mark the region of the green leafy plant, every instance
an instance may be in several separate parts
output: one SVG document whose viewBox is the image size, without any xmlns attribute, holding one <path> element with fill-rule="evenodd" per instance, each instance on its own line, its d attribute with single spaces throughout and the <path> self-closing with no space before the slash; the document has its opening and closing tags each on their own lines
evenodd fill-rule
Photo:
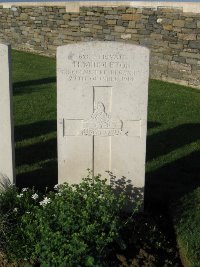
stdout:
<svg viewBox="0 0 200 267">
<path fill-rule="evenodd" d="M 66 184 L 56 185 L 54 191 L 43 194 L 37 192 L 33 189 L 24 188 L 20 190 L 10 184 L 0 195 L 0 208 L 1 216 L 0 223 L 1 249 L 3 253 L 9 259 L 21 266 L 35 266 L 36 262 L 42 267 L 50 267 L 63 266 L 72 267 L 76 266 L 87 267 L 117 266 L 121 263 L 121 266 L 179 266 L 177 255 L 172 246 L 165 237 L 155 222 L 147 216 L 138 212 L 141 204 L 139 199 L 135 200 L 136 204 L 131 215 L 123 212 L 130 200 L 124 195 L 123 190 L 119 191 L 115 186 L 115 192 L 100 175 L 93 177 L 89 171 L 88 176 L 82 180 L 81 184 L 73 185 Z"/>
<path fill-rule="evenodd" d="M 18 259 L 22 259 L 26 258 L 26 253 L 23 248 L 26 246 L 27 242 L 26 238 L 22 234 L 20 230 L 21 224 L 22 224 L 22 220 L 25 215 L 31 214 L 37 205 L 39 205 L 38 201 L 42 196 L 33 190 L 35 189 L 24 188 L 20 190 L 14 185 L 10 184 L 6 189 L 0 192 L 0 237 L 1 235 L 0 249 L 5 252 L 9 259 L 13 261 L 17 261 Z"/>
<path fill-rule="evenodd" d="M 122 227 L 121 216 L 120 216 L 126 201 L 126 196 L 122 193 L 116 196 L 112 189 L 100 175 L 93 177 L 90 172 L 87 177 L 83 179 L 81 183 L 76 185 L 70 185 L 66 183 L 61 185 L 55 186 L 55 192 L 50 192 L 42 196 L 29 189 L 23 189 L 20 194 L 15 187 L 9 190 L 1 197 L 2 210 L 10 212 L 10 221 L 14 227 L 7 241 L 8 247 L 6 251 L 13 260 L 25 259 L 30 262 L 38 262 L 44 266 L 102 266 L 104 259 L 109 252 L 108 245 L 117 240 L 119 236 L 119 231 Z"/>
</svg>

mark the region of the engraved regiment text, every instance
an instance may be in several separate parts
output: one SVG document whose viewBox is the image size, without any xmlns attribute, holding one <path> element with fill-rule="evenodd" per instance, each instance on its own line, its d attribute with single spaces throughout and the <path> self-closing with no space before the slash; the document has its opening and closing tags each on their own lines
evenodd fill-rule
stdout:
<svg viewBox="0 0 200 267">
<path fill-rule="evenodd" d="M 141 69 L 133 69 L 130 63 L 130 61 L 125 55 L 121 54 L 104 54 L 96 56 L 97 57 L 83 54 L 77 55 L 69 54 L 67 59 L 69 64 L 67 68 L 58 68 L 58 72 L 63 75 L 65 75 L 68 81 L 103 81 L 116 82 L 121 81 L 126 82 L 132 82 L 135 80 L 135 76 L 143 70 Z"/>
</svg>

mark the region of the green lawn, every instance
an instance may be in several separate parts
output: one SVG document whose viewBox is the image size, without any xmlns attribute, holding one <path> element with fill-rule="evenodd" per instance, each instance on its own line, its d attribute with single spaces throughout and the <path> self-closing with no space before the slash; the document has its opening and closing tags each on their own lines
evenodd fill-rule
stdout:
<svg viewBox="0 0 200 267">
<path fill-rule="evenodd" d="M 17 184 L 25 186 L 30 185 L 34 185 L 39 188 L 47 185 L 50 186 L 57 183 L 56 140 L 56 80 L 55 59 L 51 59 L 46 57 L 37 56 L 27 53 L 13 51 L 13 74 L 14 106 L 15 131 L 16 151 Z"/>
<path fill-rule="evenodd" d="M 200 90 L 189 88 L 159 81 L 152 80 L 150 83 L 149 92 L 148 122 L 147 153 L 146 178 L 146 191 L 147 201 L 152 202 L 156 201 L 157 208 L 172 199 L 176 199 L 200 185 L 200 163 L 199 165 L 200 156 Z"/>
<path fill-rule="evenodd" d="M 176 204 L 172 212 L 173 216 L 173 221 L 176 233 L 177 239 L 178 244 L 181 252 L 182 257 L 187 266 L 192 267 L 200 267 L 200 186 L 198 188 L 182 197 Z"/>
<path fill-rule="evenodd" d="M 200 138 L 200 90 L 194 89 L 154 80 L 150 80 L 149 89 L 148 120 L 147 154 L 145 197 L 145 207 L 149 210 L 159 212 L 165 212 L 168 208 L 170 203 L 184 195 L 191 192 L 200 185 Z M 33 55 L 28 53 L 13 51 L 12 55 L 13 59 L 14 105 L 15 132 L 16 150 L 17 184 L 20 186 L 30 186 L 34 185 L 38 188 L 42 188 L 46 186 L 51 186 L 57 183 L 56 118 L 56 64 L 55 59 Z M 180 232 L 177 225 L 177 232 Z"/>
<path fill-rule="evenodd" d="M 146 206 L 150 206 L 155 202 L 162 207 L 162 205 L 167 203 L 169 199 L 178 197 L 200 185 L 199 177 L 200 167 L 198 163 L 200 152 L 200 142 L 199 138 L 200 126 L 200 91 L 190 88 L 154 80 L 151 79 L 149 89 L 148 122 L 147 153 L 146 176 Z M 18 185 L 35 185 L 39 187 L 46 185 L 50 186 L 57 182 L 56 141 L 56 63 L 54 59 L 22 52 L 13 51 L 14 108 L 16 152 L 17 178 Z"/>
</svg>

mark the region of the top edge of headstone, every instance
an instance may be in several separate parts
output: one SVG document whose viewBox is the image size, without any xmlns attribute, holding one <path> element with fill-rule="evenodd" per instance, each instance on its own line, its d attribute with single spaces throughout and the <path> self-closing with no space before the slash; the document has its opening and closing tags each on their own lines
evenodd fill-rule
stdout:
<svg viewBox="0 0 200 267">
<path fill-rule="evenodd" d="M 2 42 L 0 42 L 0 48 L 5 48 L 3 49 L 8 48 L 12 46 L 8 43 Z"/>
<path fill-rule="evenodd" d="M 88 41 L 86 42 L 79 42 L 71 44 L 68 44 L 60 46 L 57 47 L 57 53 L 59 53 L 64 50 L 67 49 L 75 49 L 79 47 L 86 48 L 95 48 L 100 47 L 105 48 L 109 48 L 113 47 L 113 49 L 116 48 L 124 47 L 126 46 L 128 48 L 134 48 L 142 51 L 148 53 L 150 52 L 149 48 L 148 48 L 144 46 L 129 43 L 119 42 L 113 41 L 115 42 L 109 41 Z"/>
</svg>

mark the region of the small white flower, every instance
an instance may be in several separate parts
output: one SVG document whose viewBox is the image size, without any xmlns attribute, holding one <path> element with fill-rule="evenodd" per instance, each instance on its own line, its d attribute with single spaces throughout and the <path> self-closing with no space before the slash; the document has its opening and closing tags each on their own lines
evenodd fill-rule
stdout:
<svg viewBox="0 0 200 267">
<path fill-rule="evenodd" d="M 30 197 L 35 200 L 39 197 L 37 193 L 35 193 Z"/>
<path fill-rule="evenodd" d="M 42 206 L 44 206 L 51 202 L 52 201 L 48 198 L 46 197 L 40 202 L 38 203 Z"/>
<path fill-rule="evenodd" d="M 26 214 L 30 214 L 31 213 L 27 211 Z"/>
<path fill-rule="evenodd" d="M 22 188 L 22 192 L 24 192 L 28 191 L 28 188 Z"/>
<path fill-rule="evenodd" d="M 101 199 L 105 196 L 102 194 L 101 194 L 97 197 L 100 199 Z"/>
<path fill-rule="evenodd" d="M 23 193 L 19 193 L 21 194 L 17 195 L 18 198 L 21 198 L 23 195 Z"/>
<path fill-rule="evenodd" d="M 59 184 L 56 184 L 54 187 L 55 190 L 58 190 L 59 186 Z"/>
<path fill-rule="evenodd" d="M 18 208 L 14 208 L 13 211 L 16 212 L 18 211 Z"/>
</svg>

